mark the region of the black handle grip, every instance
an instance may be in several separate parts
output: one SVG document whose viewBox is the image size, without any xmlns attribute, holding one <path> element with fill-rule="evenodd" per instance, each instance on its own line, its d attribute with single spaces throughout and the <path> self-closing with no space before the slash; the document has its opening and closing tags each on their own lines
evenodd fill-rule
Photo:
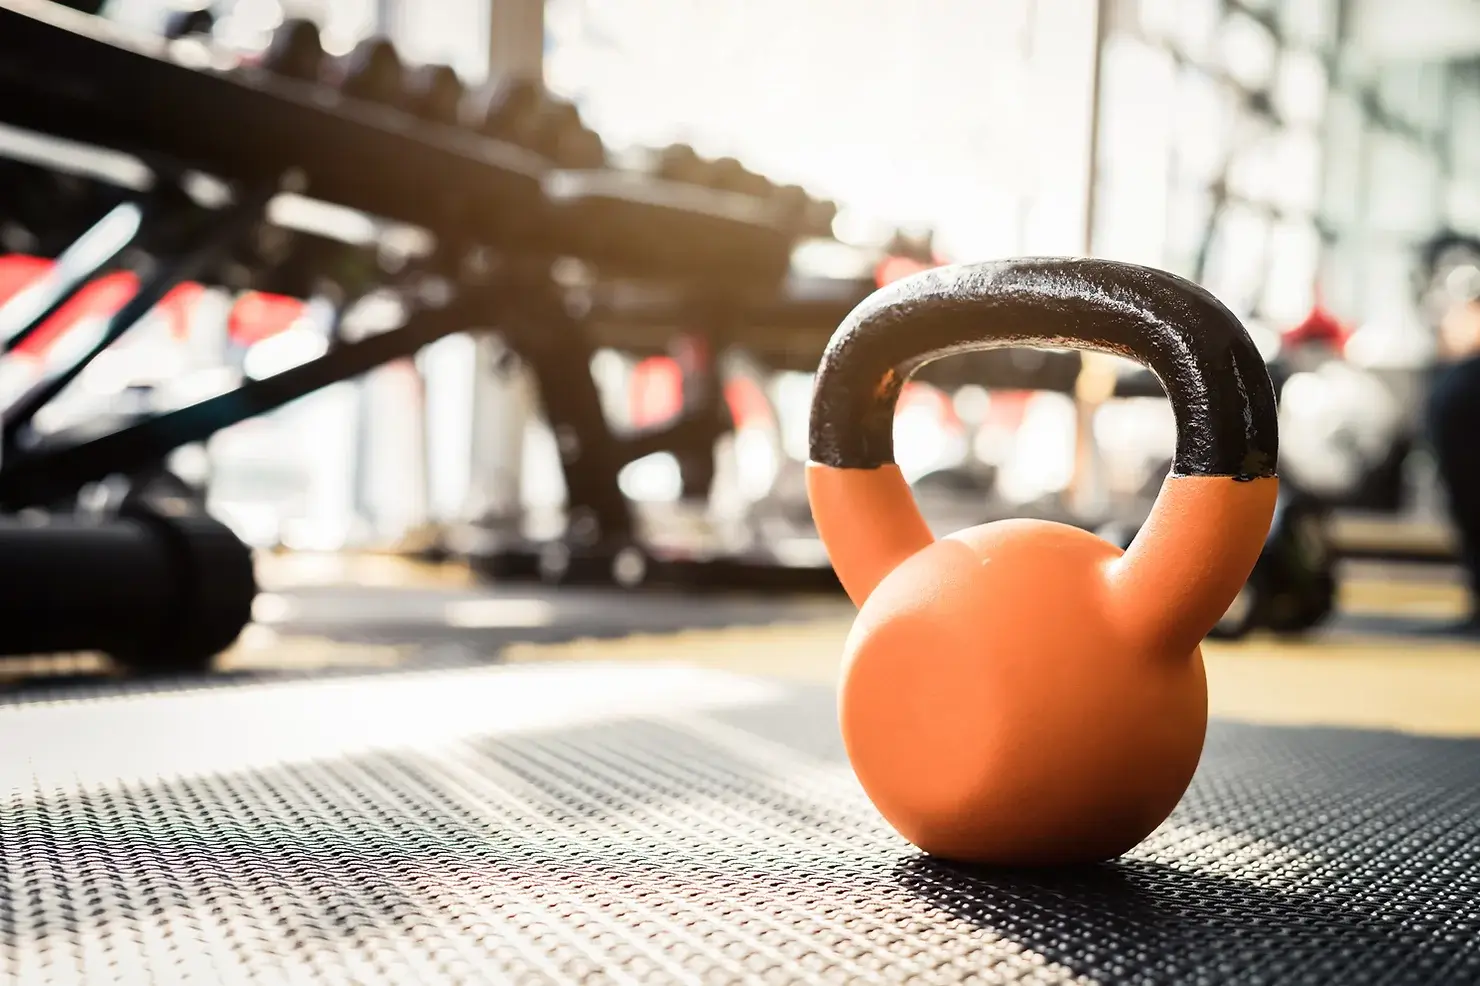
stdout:
<svg viewBox="0 0 1480 986">
<path fill-rule="evenodd" d="M 1140 361 L 1158 377 L 1172 402 L 1178 433 L 1172 473 L 1182 476 L 1225 476 L 1248 479 L 1275 475 L 1278 448 L 1275 398 L 1264 360 L 1238 319 L 1205 289 L 1169 273 L 1129 264 L 1098 260 L 1032 258 L 934 269 L 897 281 L 861 302 L 835 332 L 825 352 L 815 382 L 810 425 L 810 458 L 835 468 L 876 468 L 893 462 L 893 417 L 900 390 L 911 374 L 926 362 L 957 353 L 1009 346 L 1038 346 L 1102 351 Z"/>
<path fill-rule="evenodd" d="M 202 666 L 234 641 L 250 619 L 256 586 L 250 550 L 227 527 L 196 513 L 166 511 L 153 504 L 135 504 L 121 518 L 104 521 L 66 517 L 31 522 L 15 518 L 0 519 L 0 654 L 12 656 L 98 650 L 139 669 L 168 670 Z"/>
</svg>

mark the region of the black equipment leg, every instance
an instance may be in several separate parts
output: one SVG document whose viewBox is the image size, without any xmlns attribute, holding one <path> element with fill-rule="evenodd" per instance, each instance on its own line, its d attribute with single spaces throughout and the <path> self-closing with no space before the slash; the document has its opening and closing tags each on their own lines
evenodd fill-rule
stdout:
<svg viewBox="0 0 1480 986">
<path fill-rule="evenodd" d="M 1447 497 L 1450 516 L 1459 537 L 1459 554 L 1470 592 L 1470 620 L 1480 627 L 1480 450 L 1475 439 L 1475 422 L 1480 419 L 1480 356 L 1473 356 L 1441 369 L 1432 391 L 1427 412 L 1427 424 Z"/>
<path fill-rule="evenodd" d="M 721 341 L 703 334 L 695 333 L 679 337 L 676 346 L 676 357 L 682 371 L 684 400 L 680 418 L 676 423 L 673 452 L 679 464 L 682 483 L 682 494 L 685 499 L 696 500 L 708 497 L 715 477 L 715 445 L 719 438 L 734 427 L 724 395 L 717 367 L 715 350 Z"/>
<path fill-rule="evenodd" d="M 534 295 L 519 307 L 507 328 L 510 345 L 531 368 L 550 427 L 555 435 L 567 489 L 569 539 L 577 546 L 590 549 L 600 545 L 628 546 L 634 537 L 634 526 L 630 507 L 619 486 L 618 473 L 633 457 L 625 457 L 606 419 L 590 366 L 595 350 L 581 323 L 567 312 L 561 299 L 552 289 L 532 289 Z"/>
<path fill-rule="evenodd" d="M 671 452 L 680 462 L 686 497 L 705 497 L 714 477 L 714 444 L 734 426 L 725 397 L 716 354 L 727 340 L 724 321 L 708 322 L 699 316 L 694 323 L 720 327 L 701 336 L 693 347 L 676 353 L 685 377 L 685 407 L 675 420 L 633 433 L 616 433 L 605 416 L 590 365 L 595 347 L 583 322 L 565 309 L 553 291 L 542 294 L 528 285 L 532 278 L 524 280 L 517 314 L 502 325 L 512 349 L 528 364 L 536 380 L 547 419 L 555 434 L 567 490 L 567 526 L 564 536 L 555 543 L 532 543 L 518 534 L 506 540 L 495 531 L 488 547 L 475 552 L 475 563 L 483 573 L 496 577 L 540 575 L 565 581 L 615 583 L 629 587 L 649 581 L 695 589 L 707 586 L 837 591 L 836 579 L 827 567 L 784 565 L 763 554 L 721 561 L 704 540 L 692 546 L 642 543 L 634 509 L 620 489 L 619 476 L 625 465 L 657 452 Z"/>
<path fill-rule="evenodd" d="M 680 464 L 683 497 L 701 500 L 709 494 L 715 474 L 714 451 L 719 438 L 734 427 L 724 395 L 716 355 L 727 340 L 726 305 L 710 303 L 693 306 L 691 317 L 711 330 L 681 338 L 675 354 L 683 374 L 684 404 L 676 420 L 630 433 L 615 432 L 604 414 L 597 386 L 589 370 L 595 347 L 584 323 L 565 308 L 554 289 L 536 290 L 528 277 L 520 294 L 518 314 L 504 326 L 511 348 L 529 365 L 539 387 L 541 402 L 556 439 L 567 490 L 567 528 L 560 544 L 495 549 L 483 559 L 491 573 L 528 572 L 531 552 L 547 577 L 633 583 L 618 572 L 624 554 L 637 550 L 647 565 L 672 566 L 679 563 L 660 550 L 658 558 L 639 542 L 633 509 L 619 486 L 620 472 L 630 463 L 661 451 L 673 454 Z M 555 571 L 549 569 L 549 548 L 564 559 Z"/>
</svg>

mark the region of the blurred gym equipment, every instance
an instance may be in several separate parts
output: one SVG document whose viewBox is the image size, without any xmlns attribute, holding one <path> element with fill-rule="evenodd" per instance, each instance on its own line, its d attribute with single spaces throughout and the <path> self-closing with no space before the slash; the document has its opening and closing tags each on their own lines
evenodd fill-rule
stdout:
<svg viewBox="0 0 1480 986">
<path fill-rule="evenodd" d="M 5 627 L 0 640 L 5 656 L 94 651 L 104 653 L 132 670 L 154 673 L 201 670 L 237 638 L 250 619 L 256 590 L 250 551 L 229 529 L 195 509 L 188 496 L 164 496 L 157 491 L 130 495 L 103 517 L 0 518 L 0 560 L 7 588 L 0 605 Z"/>
<path fill-rule="evenodd" d="M 95 276 L 128 264 L 127 251 L 143 251 L 156 267 L 90 353 L 37 383 L 6 412 L 0 502 L 8 508 L 64 505 L 87 485 L 116 474 L 155 471 L 174 450 L 338 381 L 410 355 L 431 341 L 478 326 L 498 333 L 532 379 L 556 446 L 567 497 L 560 532 L 531 531 L 523 516 L 492 516 L 452 535 L 456 548 L 489 574 L 606 583 L 674 582 L 689 586 L 834 587 L 797 493 L 782 479 L 742 526 L 721 531 L 688 508 L 708 497 L 717 473 L 716 443 L 734 429 L 723 366 L 738 352 L 772 372 L 810 370 L 838 321 L 876 284 L 940 261 L 928 235 L 904 234 L 855 258 L 853 277 L 806 275 L 794 260 L 798 244 L 828 234 L 837 207 L 756 174 L 731 157 L 708 161 L 684 144 L 657 151 L 646 173 L 611 170 L 600 140 L 574 108 L 532 80 L 511 75 L 470 93 L 447 65 L 407 67 L 388 38 L 367 38 L 344 58 L 328 59 L 312 22 L 290 19 L 278 27 L 264 51 L 227 68 L 201 69 L 176 62 L 167 45 L 36 3 L 2 10 L 17 48 L 16 70 L 3 81 L 18 107 L 10 119 L 29 130 L 138 156 L 152 176 L 136 232 L 84 267 L 59 263 L 48 295 L 38 289 L 7 309 L 18 346 Z M 400 327 L 349 339 L 336 322 L 329 351 L 307 363 L 190 405 L 43 436 L 33 420 L 96 356 L 171 291 L 188 283 L 223 284 L 302 299 L 330 290 L 340 318 L 356 301 L 389 289 L 403 307 Z M 1147 501 L 1084 510 L 1055 495 L 1030 503 L 997 501 L 994 468 L 983 463 L 920 477 L 921 500 L 941 527 L 1022 514 L 1107 530 L 1133 531 Z M 1013 349 L 957 357 L 929 365 L 919 379 L 949 394 L 971 386 L 993 391 L 1075 394 L 1083 362 L 1077 352 Z M 679 358 L 681 405 L 663 423 L 630 433 L 608 421 L 597 385 L 583 369 L 605 348 L 636 358 Z M 415 257 L 390 257 L 375 240 L 351 244 L 294 219 L 288 201 L 353 209 L 381 229 L 402 227 L 430 239 Z M 657 451 L 673 454 L 682 478 L 681 504 L 637 509 L 621 489 L 622 470 Z M 97 215 L 110 202 L 134 208 L 129 191 L 93 177 L 73 215 Z M 1160 385 L 1142 370 L 1119 377 L 1115 397 L 1159 396 Z M 181 178 L 195 169 L 226 185 L 225 199 L 207 205 Z M 86 63 L 96 84 L 84 91 L 60 86 L 56 66 Z M 201 37 L 209 25 L 198 17 L 177 29 Z M 208 117 L 200 126 L 176 129 L 163 120 Z M 1288 374 L 1284 359 L 1270 365 L 1278 389 Z M 768 519 L 784 518 L 784 552 Z M 86 241 L 76 235 L 51 253 L 64 254 Z"/>
<path fill-rule="evenodd" d="M 516 78 L 470 96 L 445 66 L 408 71 L 387 38 L 369 38 L 342 60 L 327 59 L 311 23 L 283 23 L 260 58 L 205 70 L 175 62 L 168 44 L 39 3 L 16 3 L 0 10 L 11 69 L 0 81 L 8 123 L 34 133 L 137 157 L 148 174 L 131 233 L 101 251 L 69 243 L 49 282 L 12 299 L 6 311 L 18 346 L 97 276 L 148 255 L 151 270 L 86 353 L 45 373 L 5 412 L 0 501 L 9 510 L 40 506 L 62 510 L 92 483 L 159 471 L 170 454 L 236 423 L 412 353 L 440 337 L 482 325 L 497 330 L 536 380 L 545 417 L 559 438 L 569 503 L 565 537 L 496 545 L 487 552 L 492 570 L 518 568 L 520 558 L 567 558 L 558 576 L 585 571 L 608 581 L 643 552 L 617 473 L 632 460 L 670 448 L 686 463 L 687 485 L 701 495 L 712 477 L 714 441 L 730 427 L 712 367 L 723 344 L 810 322 L 816 339 L 789 359 L 815 360 L 832 326 L 868 287 L 864 282 L 795 283 L 787 278 L 791 251 L 806 224 L 825 226 L 834 209 L 768 201 L 773 185 L 732 166 L 720 169 L 724 187 L 692 187 L 604 169 L 605 153 L 571 106 Z M 321 356 L 193 403 L 63 432 L 37 430 L 38 414 L 172 291 L 189 283 L 220 283 L 304 298 L 323 282 L 332 284 L 344 308 L 373 291 L 391 289 L 406 312 L 401 325 L 360 338 L 335 337 Z M 605 420 L 595 384 L 585 371 L 600 341 L 634 352 L 675 335 L 691 337 L 689 375 L 697 392 L 676 421 L 648 432 L 617 436 Z M 378 224 L 411 224 L 431 237 L 432 247 L 393 268 L 376 244 L 345 243 L 295 222 L 289 205 L 317 202 L 357 211 Z M 190 190 L 184 176 L 200 172 L 222 186 L 211 202 Z M 553 276 L 562 257 L 581 261 L 577 277 Z M 761 548 L 756 563 L 767 571 L 783 568 Z M 64 262 L 69 253 L 86 253 L 87 266 Z"/>
</svg>

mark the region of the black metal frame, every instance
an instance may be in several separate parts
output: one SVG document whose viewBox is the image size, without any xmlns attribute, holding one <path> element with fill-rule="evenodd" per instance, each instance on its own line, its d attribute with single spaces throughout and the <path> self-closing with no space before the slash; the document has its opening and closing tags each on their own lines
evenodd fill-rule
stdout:
<svg viewBox="0 0 1480 986">
<path fill-rule="evenodd" d="M 245 232 L 260 219 L 270 193 L 255 191 L 245 195 L 208 225 L 198 243 L 145 278 L 134 295 L 109 319 L 99 339 L 86 351 L 70 363 L 51 372 L 0 413 L 0 460 L 22 451 L 26 430 L 40 410 L 52 401 L 104 351 L 121 338 L 156 306 L 174 288 L 223 258 Z M 42 323 L 38 318 L 17 334 L 29 335 Z"/>
<path fill-rule="evenodd" d="M 471 296 L 458 305 L 421 312 L 404 326 L 357 341 L 341 343 L 323 355 L 269 377 L 245 381 L 236 389 L 176 410 L 164 412 L 105 435 L 66 445 L 41 447 L 25 451 L 18 460 L 0 466 L 0 509 L 10 510 L 62 501 L 86 485 L 114 475 L 129 475 L 151 467 L 182 446 L 204 441 L 222 429 L 275 409 L 338 382 L 356 377 L 386 363 L 407 357 L 437 339 L 466 330 L 469 324 L 467 306 L 479 299 Z"/>
<path fill-rule="evenodd" d="M 47 377 L 1 416 L 0 510 L 65 503 L 91 481 L 155 473 L 171 451 L 332 384 L 412 354 L 438 338 L 477 326 L 496 328 L 534 372 L 549 422 L 562 442 L 572 541 L 603 552 L 633 543 L 635 524 L 616 479 L 624 465 L 658 450 L 678 452 L 691 494 L 708 491 L 714 441 L 730 425 L 709 353 L 692 369 L 689 405 L 674 423 L 638 434 L 617 435 L 606 421 L 594 380 L 585 370 L 595 349 L 591 321 L 610 312 L 573 316 L 550 268 L 559 255 L 580 256 L 609 277 L 613 273 L 686 285 L 670 299 L 669 317 L 714 328 L 742 320 L 751 299 L 775 295 L 789 256 L 791 233 L 774 225 L 765 209 L 730 194 L 599 175 L 564 175 L 552 183 L 528 153 L 481 137 L 354 103 L 314 87 L 255 74 L 204 72 L 171 62 L 164 44 L 119 33 L 103 22 L 24 0 L 0 0 L 0 103 L 10 124 L 142 157 L 157 175 L 133 243 L 149 248 L 154 229 L 186 216 L 185 230 L 165 238 L 166 257 L 83 358 Z M 28 425 L 90 362 L 183 280 L 211 281 L 263 218 L 267 201 L 283 187 L 360 211 L 426 226 L 438 237 L 439 249 L 426 268 L 454 288 L 449 304 L 419 307 L 402 327 L 356 341 L 337 340 L 323 356 L 265 379 L 246 381 L 231 392 L 138 420 L 107 434 L 30 440 Z M 235 187 L 235 203 L 213 212 L 181 195 L 178 180 L 189 168 L 228 178 Z M 32 297 L 11 345 L 33 332 L 90 278 L 75 275 Z M 835 305 L 815 339 L 818 353 L 836 319 Z M 117 257 L 123 247 L 95 260 L 94 275 Z M 494 259 L 469 274 L 470 256 Z"/>
</svg>

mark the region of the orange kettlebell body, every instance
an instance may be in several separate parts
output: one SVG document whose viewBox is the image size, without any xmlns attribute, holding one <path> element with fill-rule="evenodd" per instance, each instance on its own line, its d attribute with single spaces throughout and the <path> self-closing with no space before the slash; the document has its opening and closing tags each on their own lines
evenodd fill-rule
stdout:
<svg viewBox="0 0 1480 986">
<path fill-rule="evenodd" d="M 1050 265 L 1076 264 L 1071 260 L 978 266 L 977 295 L 962 294 L 960 274 L 930 272 L 896 297 L 876 296 L 839 331 L 829 354 L 853 344 L 854 370 L 824 361 L 814 405 L 812 457 L 807 486 L 819 532 L 841 580 L 860 610 L 845 646 L 839 708 L 842 733 L 855 774 L 882 816 L 905 838 L 929 853 L 957 860 L 1013 865 L 1063 864 L 1107 859 L 1133 848 L 1169 815 L 1192 780 L 1207 726 L 1207 690 L 1199 645 L 1252 570 L 1268 530 L 1277 490 L 1265 407 L 1259 405 L 1257 445 L 1270 450 L 1251 474 L 1222 475 L 1193 463 L 1191 474 L 1169 476 L 1146 524 L 1126 552 L 1078 527 L 1036 520 L 1004 520 L 933 539 L 896 465 L 880 459 L 877 402 L 890 399 L 877 387 L 839 388 L 837 380 L 868 381 L 880 373 L 855 347 L 877 344 L 892 365 L 884 375 L 889 387 L 902 382 L 899 354 L 910 348 L 868 342 L 899 331 L 901 308 L 925 328 L 918 338 L 930 345 L 933 298 L 949 297 L 952 316 L 973 305 L 997 316 L 990 300 Z M 858 427 L 835 419 L 839 408 L 824 397 L 852 392 Z M 1240 447 L 1244 462 L 1255 463 L 1265 452 Z M 964 322 L 937 336 L 961 337 Z M 1112 274 L 1144 270 L 1111 264 Z"/>
<path fill-rule="evenodd" d="M 870 596 L 847 643 L 840 707 L 843 736 L 857 774 L 882 815 L 911 842 L 934 855 L 1018 864 L 1112 857 L 1133 847 L 1170 813 L 1190 781 L 1200 756 L 1206 724 L 1206 689 L 1200 652 L 1148 659 L 1115 621 L 1105 585 L 1120 551 L 1106 541 L 1065 525 L 1018 519 L 986 525 L 940 540 L 898 566 Z"/>
</svg>

